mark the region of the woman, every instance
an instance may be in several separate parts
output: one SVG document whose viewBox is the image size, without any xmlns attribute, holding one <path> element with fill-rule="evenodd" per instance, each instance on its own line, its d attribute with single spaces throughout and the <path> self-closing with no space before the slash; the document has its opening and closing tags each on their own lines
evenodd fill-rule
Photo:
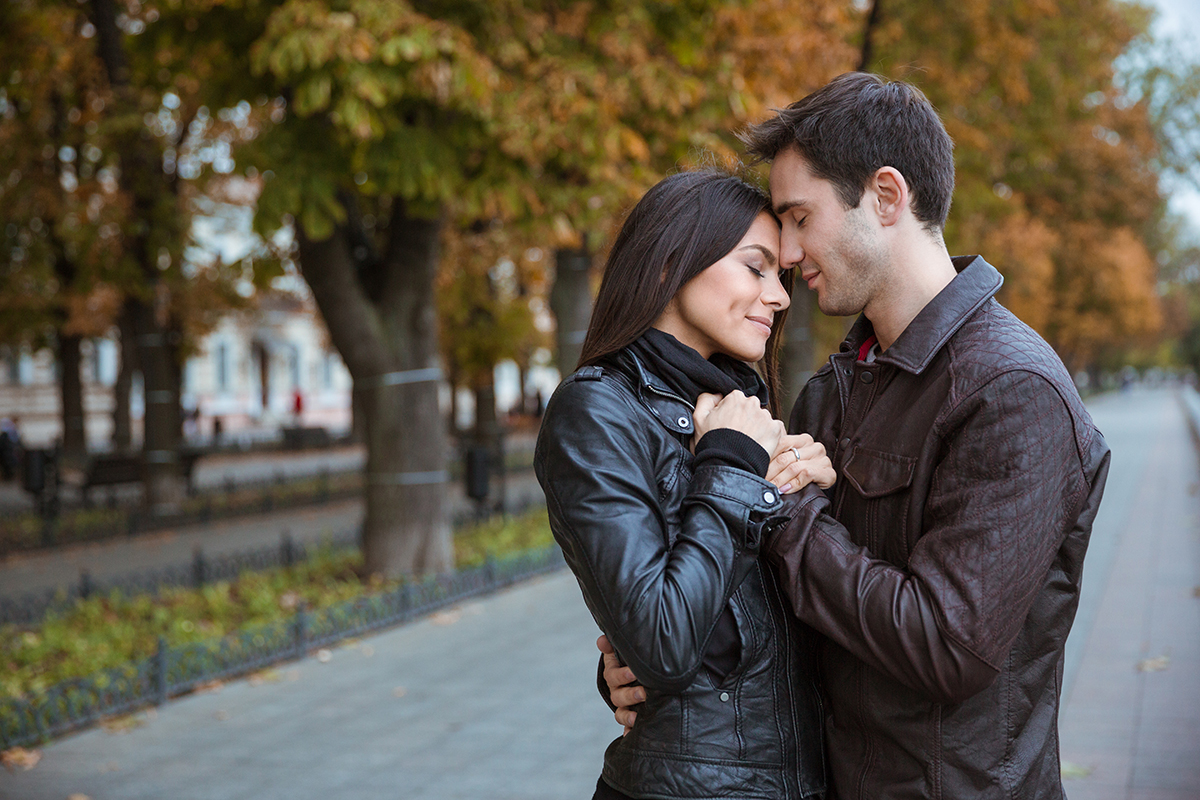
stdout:
<svg viewBox="0 0 1200 800">
<path fill-rule="evenodd" d="M 777 384 L 776 358 L 793 278 L 778 268 L 779 228 L 763 192 L 728 174 L 706 171 L 672 175 L 647 192 L 626 220 L 610 254 L 577 372 L 565 380 L 547 405 L 534 465 L 547 498 L 551 526 L 598 625 L 646 688 L 647 698 L 631 731 L 608 747 L 595 798 L 798 798 L 822 794 L 824 787 L 821 714 L 804 632 L 787 610 L 772 572 L 756 559 L 762 531 L 781 519 L 780 491 L 798 491 L 801 469 L 831 484 L 833 473 L 822 447 L 807 437 L 791 437 L 764 406 L 768 399 L 767 385 L 747 362 L 762 362 L 769 380 Z M 764 480 L 769 470 L 783 486 Z"/>
</svg>

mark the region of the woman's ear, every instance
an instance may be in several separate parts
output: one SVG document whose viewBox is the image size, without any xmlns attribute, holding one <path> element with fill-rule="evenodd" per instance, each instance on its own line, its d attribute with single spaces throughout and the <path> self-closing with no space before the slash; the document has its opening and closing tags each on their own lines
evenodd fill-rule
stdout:
<svg viewBox="0 0 1200 800">
<path fill-rule="evenodd" d="M 881 167 L 872 177 L 867 188 L 873 192 L 873 209 L 883 226 L 892 226 L 898 223 L 909 204 L 910 192 L 904 176 L 893 167 Z"/>
</svg>

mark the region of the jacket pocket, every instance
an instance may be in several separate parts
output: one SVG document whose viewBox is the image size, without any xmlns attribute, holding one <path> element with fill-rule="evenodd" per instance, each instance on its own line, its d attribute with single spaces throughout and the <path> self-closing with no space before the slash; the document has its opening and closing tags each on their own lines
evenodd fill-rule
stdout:
<svg viewBox="0 0 1200 800">
<path fill-rule="evenodd" d="M 878 498 L 906 489 L 911 485 L 915 468 L 916 458 L 893 454 L 861 447 L 856 447 L 843 467 L 843 475 L 852 486 L 865 498 L 871 499 Z"/>
</svg>

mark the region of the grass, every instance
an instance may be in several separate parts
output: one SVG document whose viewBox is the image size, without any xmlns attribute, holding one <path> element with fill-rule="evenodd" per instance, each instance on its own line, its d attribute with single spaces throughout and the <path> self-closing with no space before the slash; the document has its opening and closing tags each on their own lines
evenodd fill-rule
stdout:
<svg viewBox="0 0 1200 800">
<path fill-rule="evenodd" d="M 290 567 L 243 573 L 235 580 L 217 582 L 198 589 L 169 588 L 156 596 L 129 596 L 116 591 L 82 600 L 63 612 L 50 614 L 35 626 L 0 626 L 0 697 L 29 697 L 56 684 L 147 657 L 156 650 L 159 636 L 172 646 L 211 640 L 242 629 L 291 617 L 300 603 L 313 610 L 395 588 L 400 582 L 362 574 L 362 556 L 357 551 L 325 547 L 304 562 Z M 544 509 L 516 517 L 498 518 L 455 532 L 456 562 L 462 569 L 534 547 L 543 547 L 553 542 Z"/>
</svg>

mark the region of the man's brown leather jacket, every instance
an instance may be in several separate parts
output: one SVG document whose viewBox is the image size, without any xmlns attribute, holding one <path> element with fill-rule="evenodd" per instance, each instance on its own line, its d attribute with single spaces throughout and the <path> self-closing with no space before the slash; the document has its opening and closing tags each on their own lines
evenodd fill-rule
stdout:
<svg viewBox="0 0 1200 800">
<path fill-rule="evenodd" d="M 862 317 L 837 353 L 809 382 L 791 414 L 791 431 L 807 431 L 826 446 L 841 479 L 828 494 L 808 487 L 789 508 L 791 521 L 766 542 L 798 617 L 826 636 L 821 662 L 828 703 L 827 743 L 833 789 L 841 800 L 900 798 L 1062 798 L 1057 731 L 1064 644 L 1077 608 L 1084 554 L 1107 474 L 1109 452 L 1057 355 L 1039 336 L 992 299 L 1003 279 L 983 258 L 955 258 L 958 275 L 872 364 L 858 358 L 872 329 Z"/>
</svg>

